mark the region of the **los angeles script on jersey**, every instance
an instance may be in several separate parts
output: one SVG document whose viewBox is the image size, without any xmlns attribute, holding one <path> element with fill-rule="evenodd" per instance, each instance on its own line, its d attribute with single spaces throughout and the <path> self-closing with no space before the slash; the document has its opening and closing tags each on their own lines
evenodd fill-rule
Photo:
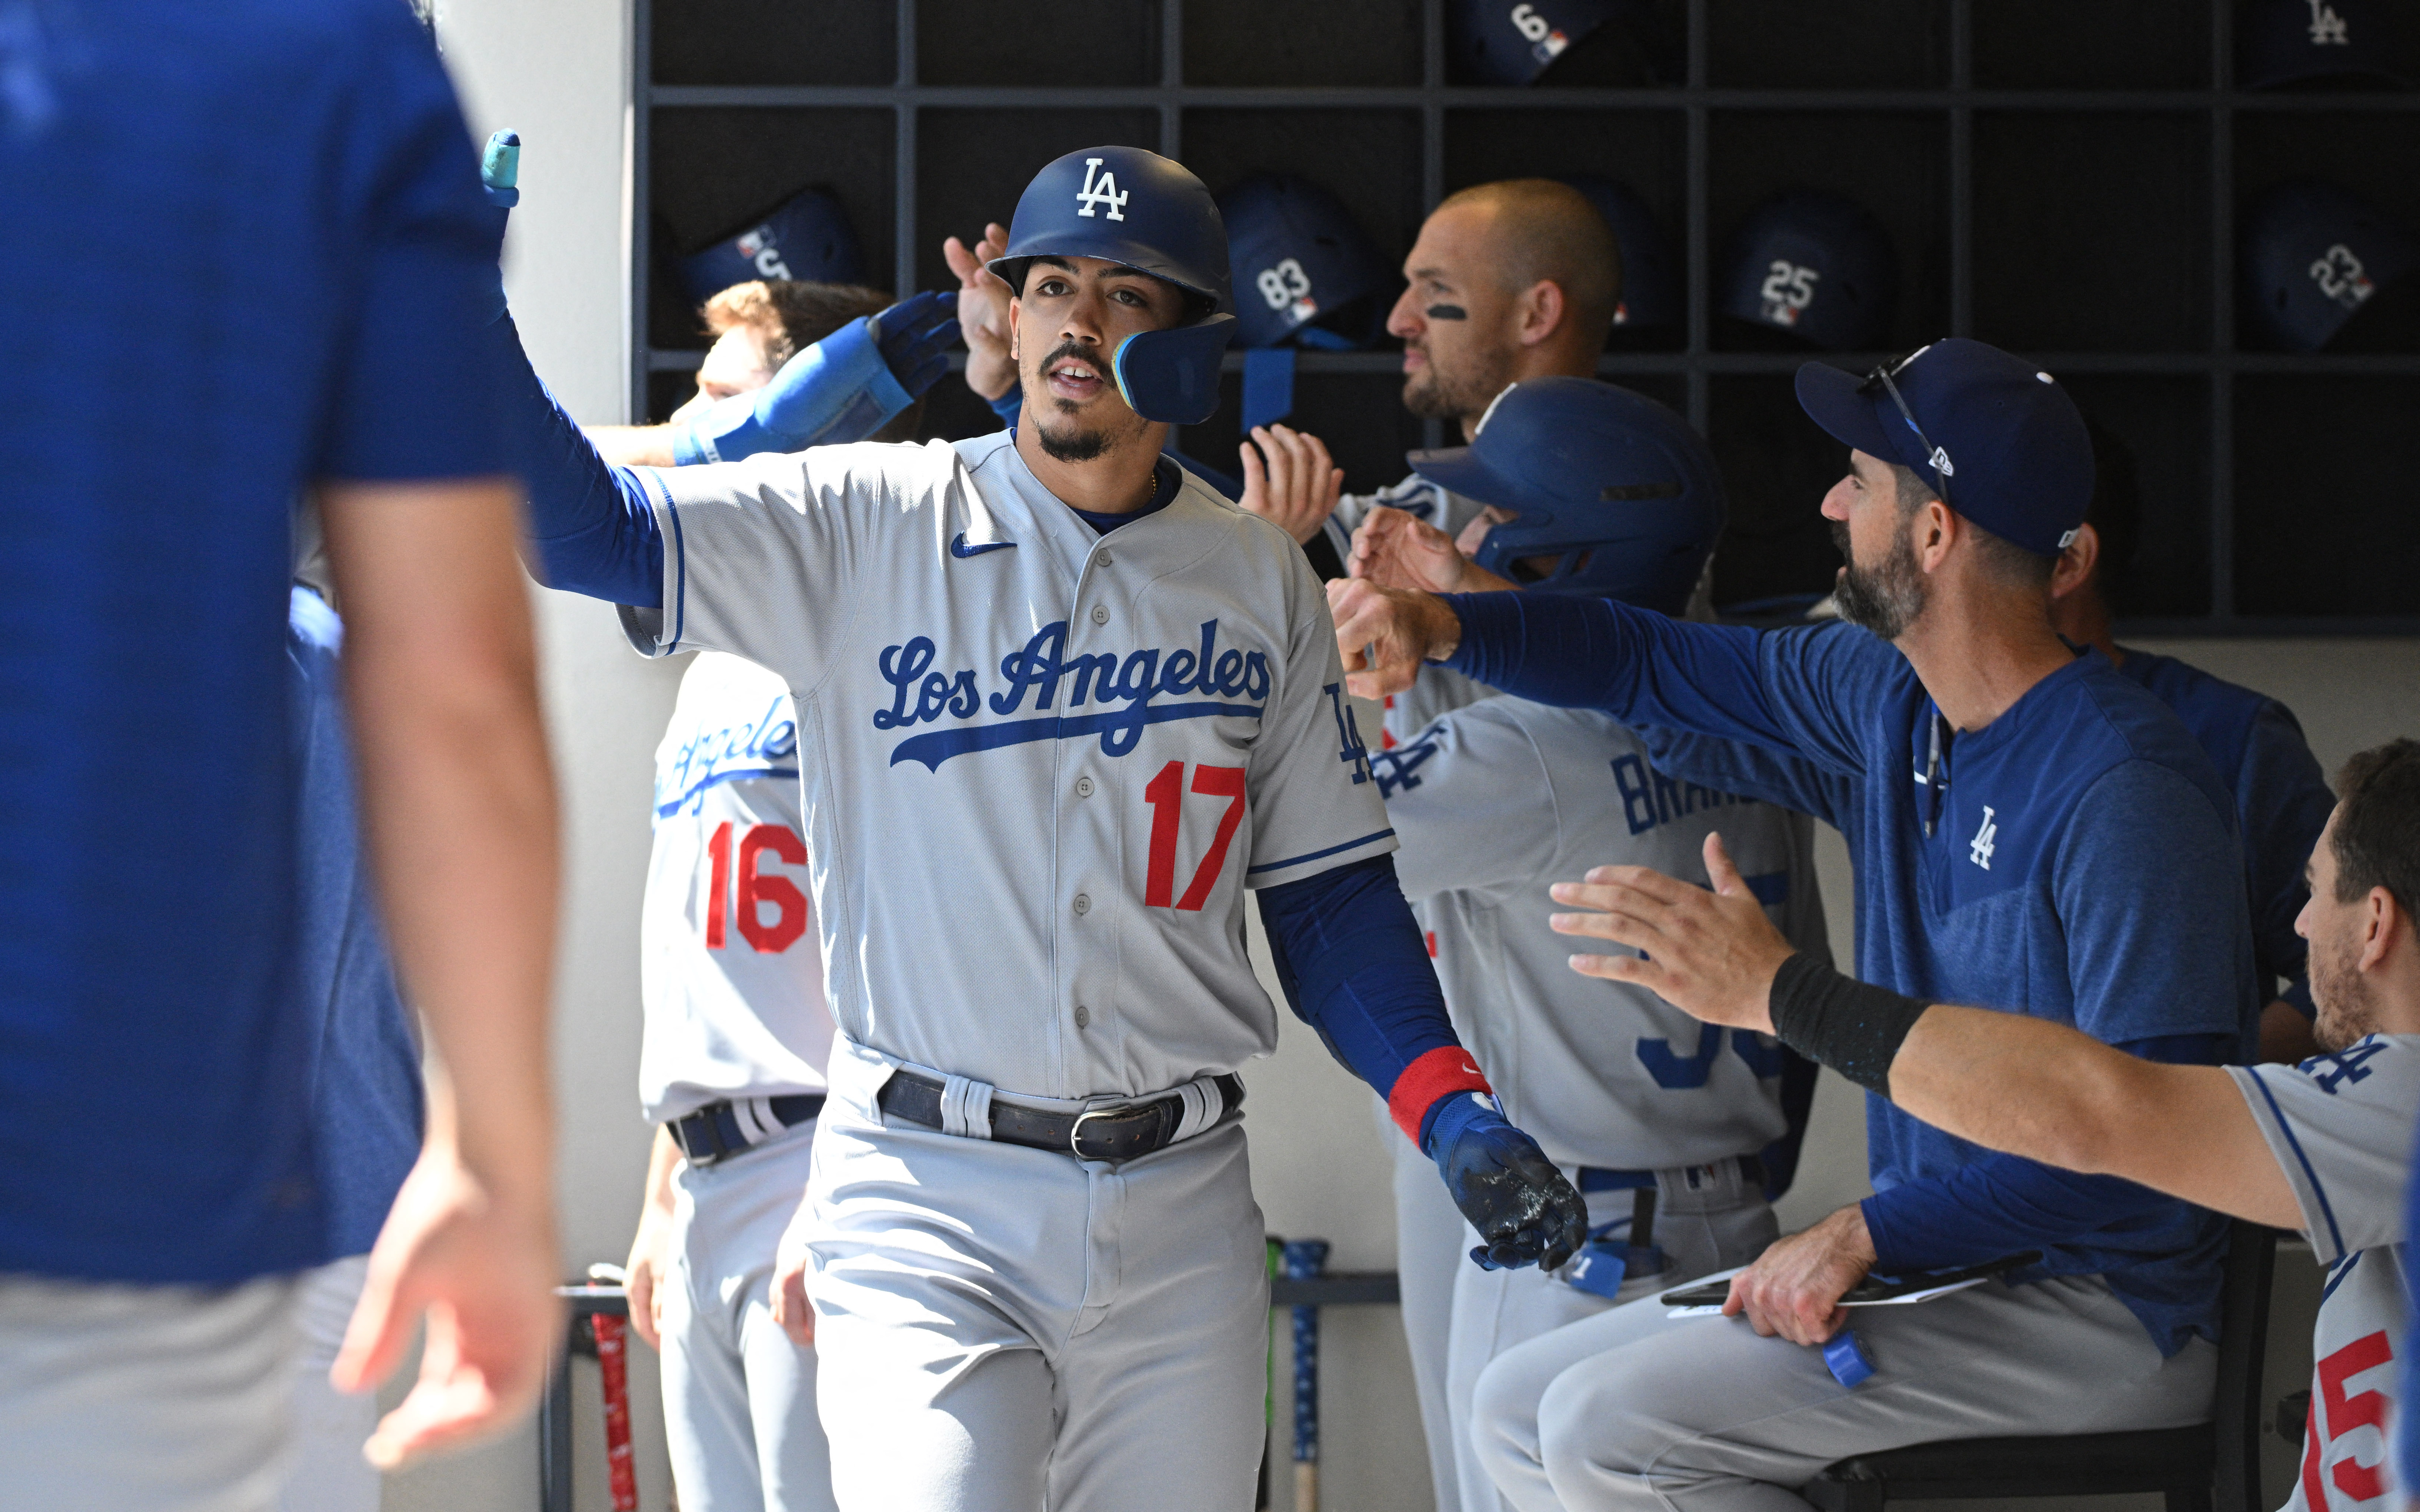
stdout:
<svg viewBox="0 0 2420 1512">
<path fill-rule="evenodd" d="M 931 638 L 921 635 L 881 650 L 878 670 L 895 691 L 890 707 L 872 713 L 874 726 L 886 731 L 953 719 L 1016 715 L 1031 705 L 1035 716 L 976 724 L 909 736 L 893 748 L 890 764 L 916 760 L 935 772 L 953 756 L 1038 740 L 1098 734 L 1103 755 L 1119 757 L 1133 752 L 1147 725 L 1226 715 L 1260 718 L 1271 685 L 1267 652 L 1218 647 L 1219 624 L 1215 618 L 1200 624 L 1198 647 L 1069 655 L 1066 620 L 1044 625 L 1022 647 L 1002 657 L 998 672 L 1005 686 L 985 695 L 978 670 L 933 671 L 938 649 Z M 1076 713 L 1090 705 L 1099 711 Z"/>
<path fill-rule="evenodd" d="M 698 812 L 705 791 L 721 783 L 756 778 L 797 778 L 797 729 L 786 712 L 787 695 L 776 695 L 752 721 L 692 731 L 674 759 L 659 763 L 656 787 L 656 817 L 665 819 L 684 810 Z"/>
</svg>

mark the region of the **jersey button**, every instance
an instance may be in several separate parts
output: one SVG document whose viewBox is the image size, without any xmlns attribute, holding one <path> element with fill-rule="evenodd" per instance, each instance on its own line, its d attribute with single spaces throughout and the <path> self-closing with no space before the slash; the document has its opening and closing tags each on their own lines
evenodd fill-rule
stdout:
<svg viewBox="0 0 2420 1512">
<path fill-rule="evenodd" d="M 1089 798 L 1095 788 L 1093 780 L 1088 776 L 1081 776 L 1075 782 L 1075 791 L 1079 798 Z"/>
<path fill-rule="evenodd" d="M 1110 552 L 1107 550 L 1101 550 L 1096 554 L 1096 564 L 1106 567 L 1113 564 L 1114 559 Z"/>
<path fill-rule="evenodd" d="M 1075 913 L 1080 916 L 1088 914 L 1090 907 L 1090 901 L 1087 895 L 1079 894 L 1075 897 L 1073 905 Z"/>
<path fill-rule="evenodd" d="M 1096 605 L 1090 616 L 1095 625 L 1105 625 L 1109 617 L 1109 612 L 1106 606 Z"/>
<path fill-rule="evenodd" d="M 1090 1020 L 1089 1011 L 1085 1005 L 1079 1005 L 1075 1007 L 1074 1014 L 1074 1021 L 1078 1030 L 1088 1027 Z"/>
</svg>

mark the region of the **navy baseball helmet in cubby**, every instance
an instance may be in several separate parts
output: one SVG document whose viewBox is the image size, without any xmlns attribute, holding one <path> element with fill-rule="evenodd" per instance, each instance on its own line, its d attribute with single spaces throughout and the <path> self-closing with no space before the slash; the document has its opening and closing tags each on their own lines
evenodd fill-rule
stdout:
<svg viewBox="0 0 2420 1512">
<path fill-rule="evenodd" d="M 723 288 L 751 280 L 774 279 L 850 284 L 863 281 L 863 266 L 857 239 L 840 201 L 823 188 L 810 187 L 799 191 L 769 210 L 752 215 L 704 248 L 680 259 L 678 273 L 683 292 L 691 304 L 700 304 Z"/>
<path fill-rule="evenodd" d="M 1794 189 L 1776 194 L 1751 211 L 1732 240 L 1725 275 L 1718 285 L 1718 312 L 1743 321 L 1789 334 L 1818 348 L 1838 351 L 1871 350 L 1882 343 L 1898 292 L 1899 262 L 1887 233 L 1869 211 L 1843 196 L 1817 190 Z"/>
<path fill-rule="evenodd" d="M 1606 23 L 1620 8 L 1611 0 L 1453 0 L 1449 20 L 1450 44 L 1464 60 L 1475 83 L 1522 86 L 1533 82 L 1570 47 Z"/>
<path fill-rule="evenodd" d="M 1662 232 L 1644 199 L 1626 185 L 1600 175 L 1576 175 L 1561 179 L 1586 196 L 1609 225 L 1620 249 L 1622 267 L 1621 291 L 1612 323 L 1619 330 L 1651 329 L 1680 325 L 1684 319 L 1683 286 Z"/>
<path fill-rule="evenodd" d="M 1375 338 L 1386 314 L 1380 297 L 1389 282 L 1389 271 L 1342 202 L 1323 186 L 1293 174 L 1258 174 L 1235 183 L 1216 198 L 1227 228 L 1241 345 L 1258 348 L 1291 343 L 1307 348 L 1343 350 L 1364 346 Z"/>
<path fill-rule="evenodd" d="M 2409 274 L 2420 258 L 2420 244 L 2373 205 L 2335 184 L 2313 178 L 2280 184 L 2256 198 L 2243 222 L 2240 258 L 2246 313 L 2257 330 L 2286 349 L 2311 352 L 2334 343 L 2381 291 Z"/>
</svg>

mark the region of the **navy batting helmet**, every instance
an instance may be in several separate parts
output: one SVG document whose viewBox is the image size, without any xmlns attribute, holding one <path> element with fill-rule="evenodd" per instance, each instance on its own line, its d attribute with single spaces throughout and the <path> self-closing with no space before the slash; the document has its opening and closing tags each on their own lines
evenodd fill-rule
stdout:
<svg viewBox="0 0 2420 1512">
<path fill-rule="evenodd" d="M 857 284 L 863 276 L 858 242 L 839 201 L 823 189 L 812 187 L 799 191 L 770 210 L 753 215 L 704 249 L 681 260 L 678 271 L 683 289 L 692 304 L 701 304 L 723 288 L 751 280 L 773 279 Z"/>
<path fill-rule="evenodd" d="M 1620 248 L 1622 273 L 1621 295 L 1612 322 L 1624 331 L 1679 324 L 1683 318 L 1682 282 L 1672 265 L 1667 244 L 1645 201 L 1626 185 L 1600 176 L 1580 175 L 1561 180 L 1584 195 L 1606 221 Z"/>
<path fill-rule="evenodd" d="M 2388 30 L 2395 0 L 2252 0 L 2237 21 L 2242 83 L 2248 88 L 2268 88 L 2330 78 L 2401 86 L 2402 82 L 2390 66 L 2394 39 Z"/>
<path fill-rule="evenodd" d="M 1208 419 L 1218 405 L 1219 360 L 1234 333 L 1228 242 L 1219 210 L 1203 184 L 1180 164 L 1145 149 L 1102 146 L 1071 152 L 1044 166 L 1023 192 L 1013 218 L 1006 252 L 987 265 L 1021 295 L 1030 260 L 1041 256 L 1087 257 L 1116 262 L 1176 286 L 1189 296 L 1199 315 L 1180 327 L 1129 335 L 1111 357 L 1112 373 L 1126 404 L 1144 419 L 1193 425 Z"/>
<path fill-rule="evenodd" d="M 1723 314 L 1795 335 L 1818 347 L 1832 350 L 1868 350 L 1878 344 L 1886 331 L 1897 292 L 1898 263 L 1887 233 L 1869 211 L 1839 195 L 1810 190 L 1791 190 L 1773 196 L 1751 212 L 1734 239 L 1719 307 Z"/>
<path fill-rule="evenodd" d="M 1324 187 L 1294 174 L 1263 174 L 1245 179 L 1217 197 L 1228 233 L 1231 259 L 1242 288 L 1235 301 L 1242 345 L 1271 348 L 1290 340 L 1306 347 L 1343 350 L 1366 345 L 1377 329 L 1376 297 L 1388 282 L 1388 269 L 1343 205 Z"/>
<path fill-rule="evenodd" d="M 2318 179 L 2301 179 L 2278 186 L 2257 198 L 2244 221 L 2241 257 L 2249 316 L 2277 342 L 2289 350 L 2316 351 L 2329 344 L 2379 290 L 2408 273 L 2420 259 L 2420 247 L 2373 206 L 2338 186 Z"/>
<path fill-rule="evenodd" d="M 1610 0 L 1458 0 L 1452 10 L 1451 27 L 1455 47 L 1467 61 L 1476 82 L 1507 86 L 1525 86 L 1533 82 L 1573 44 L 1592 33 L 1611 18 L 1618 7 Z"/>
<path fill-rule="evenodd" d="M 1716 466 L 1705 444 L 1676 413 L 1643 396 L 1588 378 L 1552 377 L 1512 384 L 1491 404 L 1468 447 L 1410 452 L 1407 459 L 1419 475 L 1474 500 L 1516 513 L 1517 519 L 1492 527 L 1476 559 L 1487 569 L 1511 577 L 1519 559 L 1548 554 L 1560 558 L 1555 569 L 1532 588 L 1613 598 L 1673 615 L 1684 609 L 1724 522 L 1726 508 Z"/>
</svg>

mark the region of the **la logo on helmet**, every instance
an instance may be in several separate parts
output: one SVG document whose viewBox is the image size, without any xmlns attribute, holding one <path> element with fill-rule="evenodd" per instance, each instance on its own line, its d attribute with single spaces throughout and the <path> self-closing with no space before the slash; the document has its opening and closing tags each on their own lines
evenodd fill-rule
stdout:
<svg viewBox="0 0 2420 1512">
<path fill-rule="evenodd" d="M 1078 214 L 1082 217 L 1094 217 L 1097 207 L 1107 205 L 1106 220 L 1121 222 L 1124 218 L 1122 211 L 1131 193 L 1119 191 L 1113 171 L 1095 173 L 1103 162 L 1101 158 L 1087 158 L 1084 185 L 1076 197 L 1080 206 Z"/>
</svg>

